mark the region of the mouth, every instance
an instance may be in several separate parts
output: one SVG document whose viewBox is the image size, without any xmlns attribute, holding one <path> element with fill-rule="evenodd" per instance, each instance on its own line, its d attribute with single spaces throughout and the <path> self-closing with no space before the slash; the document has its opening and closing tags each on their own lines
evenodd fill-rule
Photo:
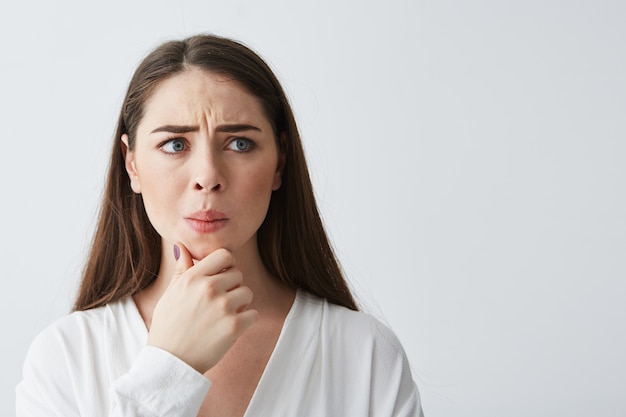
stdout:
<svg viewBox="0 0 626 417">
<path fill-rule="evenodd" d="M 225 214 L 214 210 L 209 210 L 207 211 L 198 211 L 189 215 L 184 218 L 188 225 L 194 230 L 199 233 L 212 233 L 217 231 L 226 226 L 229 220 Z"/>
<path fill-rule="evenodd" d="M 185 218 L 188 219 L 202 221 L 209 222 L 213 221 L 226 220 L 228 219 L 227 215 L 221 212 L 214 210 L 200 210 L 189 215 Z"/>
</svg>

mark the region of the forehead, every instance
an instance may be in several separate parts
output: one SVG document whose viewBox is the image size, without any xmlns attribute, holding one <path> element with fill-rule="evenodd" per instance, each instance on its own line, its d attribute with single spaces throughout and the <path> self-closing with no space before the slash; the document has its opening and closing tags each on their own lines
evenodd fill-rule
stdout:
<svg viewBox="0 0 626 417">
<path fill-rule="evenodd" d="M 193 67 L 168 78 L 159 83 L 145 105 L 141 124 L 162 123 L 208 123 L 251 122 L 269 124 L 258 98 L 250 93 L 239 83 L 225 76 Z"/>
</svg>

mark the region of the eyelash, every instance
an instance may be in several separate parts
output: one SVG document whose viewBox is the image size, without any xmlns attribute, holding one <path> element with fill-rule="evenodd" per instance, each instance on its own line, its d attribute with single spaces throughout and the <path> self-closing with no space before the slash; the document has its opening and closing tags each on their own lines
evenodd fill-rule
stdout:
<svg viewBox="0 0 626 417">
<path fill-rule="evenodd" d="M 174 137 L 176 138 L 171 138 L 164 141 L 158 145 L 158 148 L 165 153 L 169 155 L 172 155 L 180 153 L 188 149 L 188 145 L 184 138 Z M 252 140 L 243 136 L 239 136 L 234 138 L 227 144 L 227 148 L 241 140 L 244 140 L 247 144 L 248 148 L 244 150 L 230 149 L 240 153 L 246 153 L 251 151 L 256 147 L 256 143 Z M 177 151 L 168 151 L 164 149 L 168 144 L 172 144 L 177 141 L 183 143 L 184 148 Z"/>
<path fill-rule="evenodd" d="M 159 149 L 163 151 L 165 153 L 171 155 L 175 154 L 180 153 L 188 148 L 187 144 L 183 138 L 170 138 L 158 145 Z M 166 151 L 164 148 L 165 146 L 174 142 L 179 141 L 183 143 L 184 147 L 184 149 L 177 151 Z"/>
<path fill-rule="evenodd" d="M 240 136 L 241 137 L 236 137 L 231 140 L 228 144 L 227 147 L 229 147 L 237 142 L 237 141 L 242 140 L 246 141 L 248 148 L 244 150 L 238 150 L 232 149 L 240 153 L 245 153 L 249 152 L 255 148 L 256 146 L 255 142 L 250 139 L 246 137 Z"/>
</svg>

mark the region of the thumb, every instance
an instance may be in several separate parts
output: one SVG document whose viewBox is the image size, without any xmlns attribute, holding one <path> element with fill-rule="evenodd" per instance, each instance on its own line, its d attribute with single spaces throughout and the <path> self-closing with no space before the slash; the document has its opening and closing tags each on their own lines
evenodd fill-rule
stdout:
<svg viewBox="0 0 626 417">
<path fill-rule="evenodd" d="M 178 242 L 173 246 L 174 257 L 176 260 L 175 270 L 174 273 L 174 277 L 178 277 L 181 275 L 191 267 L 193 266 L 193 260 L 190 253 L 182 243 Z"/>
</svg>

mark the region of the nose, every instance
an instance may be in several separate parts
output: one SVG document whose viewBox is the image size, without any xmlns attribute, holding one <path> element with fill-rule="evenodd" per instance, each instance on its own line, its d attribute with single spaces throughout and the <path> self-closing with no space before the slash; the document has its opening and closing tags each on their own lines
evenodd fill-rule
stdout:
<svg viewBox="0 0 626 417">
<path fill-rule="evenodd" d="M 194 160 L 192 182 L 194 189 L 198 191 L 209 192 L 223 191 L 226 185 L 224 173 L 224 169 L 221 159 L 213 152 L 198 152 Z"/>
</svg>

